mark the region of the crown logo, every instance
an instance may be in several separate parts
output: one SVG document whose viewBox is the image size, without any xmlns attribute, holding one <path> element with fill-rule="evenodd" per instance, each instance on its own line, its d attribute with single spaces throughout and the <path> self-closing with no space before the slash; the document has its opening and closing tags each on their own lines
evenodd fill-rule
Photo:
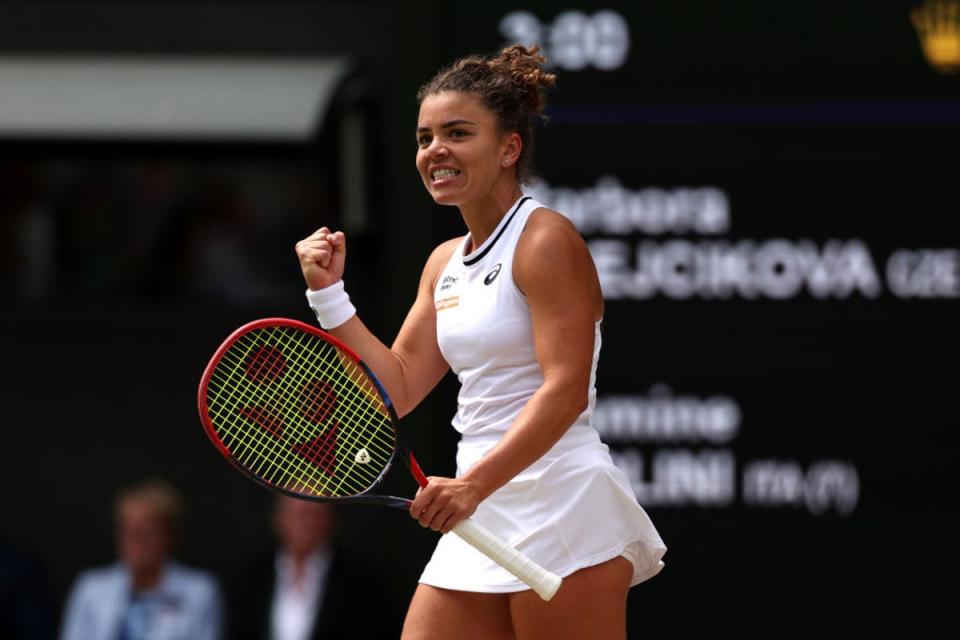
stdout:
<svg viewBox="0 0 960 640">
<path fill-rule="evenodd" d="M 932 67 L 943 73 L 953 73 L 960 70 L 960 0 L 926 0 L 922 6 L 914 9 L 911 16 L 922 45 L 925 56 Z"/>
</svg>

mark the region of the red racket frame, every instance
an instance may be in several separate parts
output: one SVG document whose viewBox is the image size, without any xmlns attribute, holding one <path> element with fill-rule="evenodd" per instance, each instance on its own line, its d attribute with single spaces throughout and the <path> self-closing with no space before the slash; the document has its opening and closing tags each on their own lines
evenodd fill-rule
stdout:
<svg viewBox="0 0 960 640">
<path fill-rule="evenodd" d="M 218 451 L 235 467 L 257 483 L 271 490 L 300 499 L 323 502 L 375 504 L 408 510 L 411 500 L 394 496 L 368 493 L 378 486 L 389 471 L 399 451 L 407 467 L 421 488 L 427 486 L 427 479 L 414 456 L 406 440 L 398 428 L 399 421 L 392 403 L 383 386 L 373 372 L 353 350 L 333 336 L 315 327 L 296 320 L 275 317 L 256 320 L 241 326 L 228 336 L 214 354 L 203 373 L 198 390 L 198 409 L 205 432 Z M 358 494 L 342 497 L 327 497 L 306 495 L 282 488 L 251 471 L 238 461 L 218 436 L 210 418 L 206 400 L 207 391 L 212 374 L 226 352 L 243 336 L 255 330 L 267 327 L 290 327 L 310 333 L 335 346 L 359 365 L 373 382 L 389 413 L 389 420 L 394 432 L 396 445 L 386 465 L 370 487 Z"/>
</svg>

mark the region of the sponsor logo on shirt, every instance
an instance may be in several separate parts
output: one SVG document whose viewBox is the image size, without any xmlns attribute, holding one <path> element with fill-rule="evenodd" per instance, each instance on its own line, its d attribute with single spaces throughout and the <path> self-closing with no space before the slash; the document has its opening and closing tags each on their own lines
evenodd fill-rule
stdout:
<svg viewBox="0 0 960 640">
<path fill-rule="evenodd" d="M 487 275 L 484 280 L 484 284 L 488 285 L 492 284 L 499 274 L 501 269 L 501 263 L 498 263 Z"/>
<path fill-rule="evenodd" d="M 458 278 L 453 276 L 448 275 L 444 277 L 439 288 L 440 292 L 450 288 L 458 282 Z"/>
<path fill-rule="evenodd" d="M 444 298 L 435 302 L 435 307 L 437 312 L 447 309 L 458 306 L 459 302 L 459 296 L 453 296 L 451 297 Z"/>
</svg>

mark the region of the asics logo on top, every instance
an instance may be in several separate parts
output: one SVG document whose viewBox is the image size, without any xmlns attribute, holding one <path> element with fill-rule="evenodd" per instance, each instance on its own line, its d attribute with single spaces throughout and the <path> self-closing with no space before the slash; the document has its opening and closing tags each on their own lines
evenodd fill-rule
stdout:
<svg viewBox="0 0 960 640">
<path fill-rule="evenodd" d="M 497 277 L 501 269 L 501 265 L 499 262 L 487 275 L 484 280 L 484 285 L 490 285 Z"/>
</svg>

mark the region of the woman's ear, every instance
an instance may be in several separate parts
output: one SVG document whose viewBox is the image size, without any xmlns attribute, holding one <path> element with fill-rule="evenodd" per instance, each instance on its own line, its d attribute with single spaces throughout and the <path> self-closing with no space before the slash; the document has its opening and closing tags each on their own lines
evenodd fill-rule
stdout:
<svg viewBox="0 0 960 640">
<path fill-rule="evenodd" d="M 506 136 L 501 158 L 501 166 L 505 168 L 510 167 L 515 165 L 522 151 L 523 144 L 520 135 L 516 132 L 512 132 Z"/>
</svg>

